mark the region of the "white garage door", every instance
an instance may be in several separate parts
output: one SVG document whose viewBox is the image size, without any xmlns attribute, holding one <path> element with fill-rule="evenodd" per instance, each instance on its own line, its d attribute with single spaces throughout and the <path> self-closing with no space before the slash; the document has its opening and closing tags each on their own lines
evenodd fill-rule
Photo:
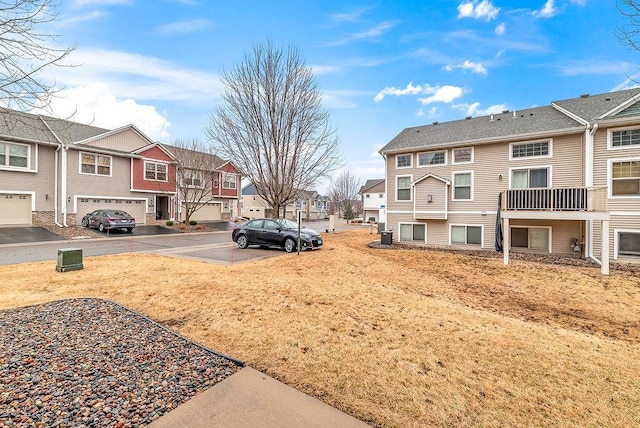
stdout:
<svg viewBox="0 0 640 428">
<path fill-rule="evenodd" d="M 200 222 L 207 221 L 219 221 L 222 219 L 221 210 L 221 203 L 211 203 L 209 204 L 205 204 L 200 208 L 191 216 L 191 220 L 195 220 Z M 184 207 L 182 212 L 184 213 Z M 184 214 L 183 218 L 184 220 Z"/>
<path fill-rule="evenodd" d="M 134 200 L 107 199 L 103 198 L 98 199 L 88 198 L 78 199 L 76 221 L 77 224 L 81 224 L 82 217 L 86 214 L 98 209 L 115 209 L 122 210 L 132 215 L 135 219 L 137 225 L 146 223 L 146 201 Z"/>
<path fill-rule="evenodd" d="M 0 194 L 0 224 L 5 225 L 27 225 L 32 224 L 31 195 L 7 194 Z"/>
</svg>

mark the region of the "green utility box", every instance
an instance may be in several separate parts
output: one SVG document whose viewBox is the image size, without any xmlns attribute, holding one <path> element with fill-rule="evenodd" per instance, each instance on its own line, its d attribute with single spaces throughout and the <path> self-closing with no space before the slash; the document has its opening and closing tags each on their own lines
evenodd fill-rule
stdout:
<svg viewBox="0 0 640 428">
<path fill-rule="evenodd" d="M 63 272 L 83 269 L 82 253 L 82 249 L 78 248 L 69 248 L 65 249 L 58 249 L 58 255 L 56 269 L 59 272 Z"/>
</svg>

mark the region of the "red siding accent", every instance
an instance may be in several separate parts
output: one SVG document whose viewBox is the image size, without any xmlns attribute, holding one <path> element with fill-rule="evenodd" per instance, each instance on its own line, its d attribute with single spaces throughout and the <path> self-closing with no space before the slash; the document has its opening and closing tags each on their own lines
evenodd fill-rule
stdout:
<svg viewBox="0 0 640 428">
<path fill-rule="evenodd" d="M 176 169 L 175 165 L 171 164 L 168 165 L 168 178 L 167 182 L 146 180 L 144 178 L 144 159 L 133 159 L 132 176 L 133 190 L 143 190 L 161 192 L 176 192 Z M 139 153 L 147 159 L 145 160 L 170 162 L 172 161 L 171 157 L 158 147 L 156 146 Z"/>
</svg>

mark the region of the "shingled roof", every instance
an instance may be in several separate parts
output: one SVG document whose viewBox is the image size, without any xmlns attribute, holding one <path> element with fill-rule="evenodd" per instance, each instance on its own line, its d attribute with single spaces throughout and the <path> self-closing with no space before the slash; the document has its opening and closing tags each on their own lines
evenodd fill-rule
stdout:
<svg viewBox="0 0 640 428">
<path fill-rule="evenodd" d="M 535 138 L 539 136 L 560 135 L 584 131 L 586 122 L 593 122 L 597 119 L 605 119 L 603 115 L 626 103 L 630 106 L 634 104 L 634 97 L 640 100 L 640 88 L 621 91 L 558 101 L 546 106 L 513 111 L 506 111 L 496 114 L 441 123 L 435 122 L 430 125 L 407 128 L 402 131 L 380 150 L 381 154 L 394 153 L 419 149 L 433 149 L 443 147 L 452 147 L 496 142 L 510 140 Z M 624 113 L 615 111 L 607 118 L 611 118 Z"/>
</svg>

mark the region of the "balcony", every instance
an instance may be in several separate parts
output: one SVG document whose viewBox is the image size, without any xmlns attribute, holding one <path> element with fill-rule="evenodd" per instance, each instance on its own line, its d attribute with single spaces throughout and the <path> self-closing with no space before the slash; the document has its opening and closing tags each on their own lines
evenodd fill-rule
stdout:
<svg viewBox="0 0 640 428">
<path fill-rule="evenodd" d="M 573 187 L 571 188 L 533 188 L 504 190 L 502 197 L 502 209 L 501 216 L 509 218 L 534 218 L 557 219 L 609 219 L 609 214 L 607 210 L 607 187 Z"/>
</svg>

